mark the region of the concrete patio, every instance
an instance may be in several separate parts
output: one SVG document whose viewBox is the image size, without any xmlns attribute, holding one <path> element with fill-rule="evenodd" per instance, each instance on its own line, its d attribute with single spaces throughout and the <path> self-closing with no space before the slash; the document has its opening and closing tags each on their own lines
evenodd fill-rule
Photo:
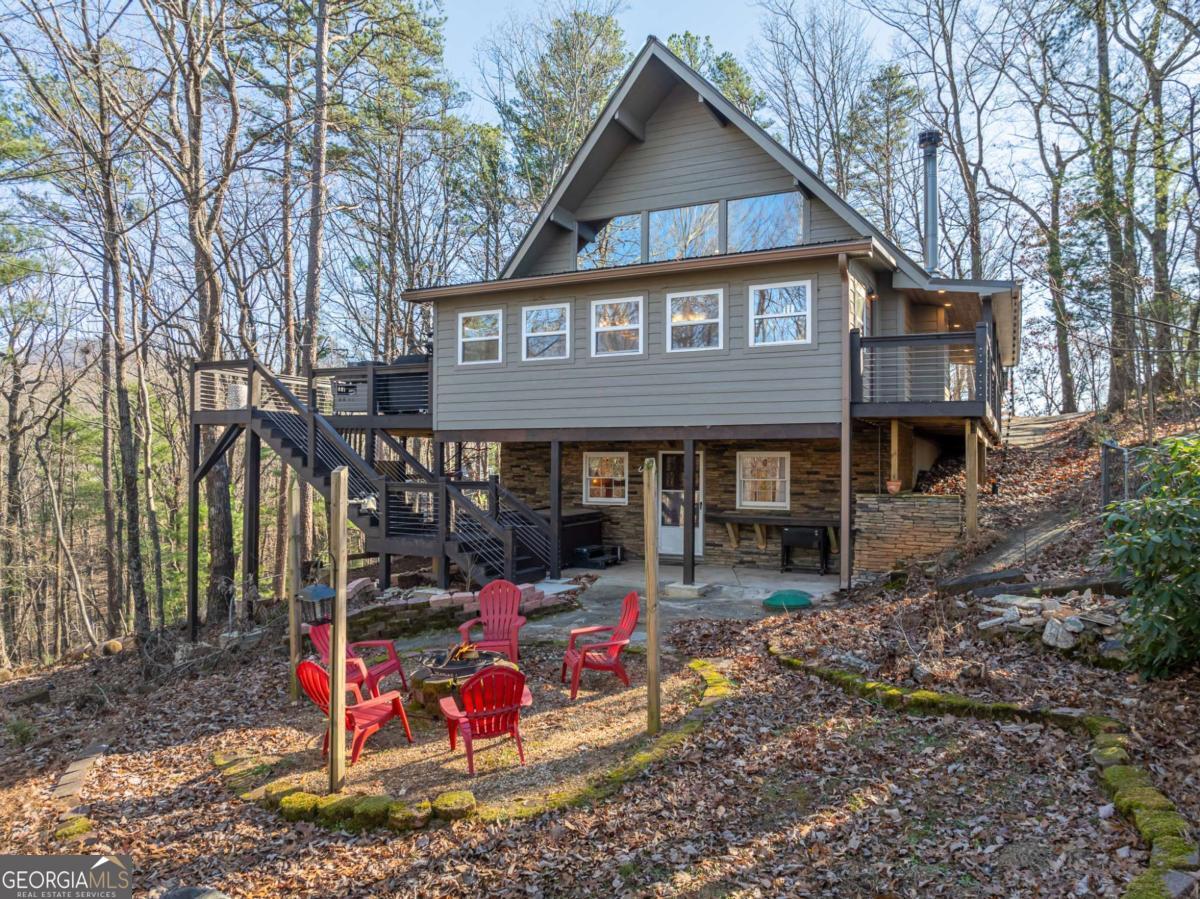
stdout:
<svg viewBox="0 0 1200 899">
<path fill-rule="evenodd" d="M 809 592 L 816 603 L 837 589 L 837 575 L 820 575 L 813 572 L 779 572 L 753 568 L 698 564 L 695 571 L 696 585 L 705 587 L 700 596 L 680 596 L 678 585 L 683 576 L 680 565 L 660 565 L 659 606 L 662 630 L 665 634 L 675 622 L 695 618 L 753 620 L 766 616 L 762 601 L 776 590 L 793 589 Z M 532 620 L 522 630 L 522 639 L 566 639 L 571 629 L 586 626 L 615 624 L 619 617 L 622 598 L 634 588 L 644 596 L 644 570 L 642 561 L 628 561 L 605 570 L 565 569 L 561 579 L 543 581 L 538 586 L 549 595 L 574 589 L 568 579 L 582 575 L 595 575 L 598 579 L 578 596 L 581 608 Z M 442 635 L 424 634 L 396 641 L 397 647 L 403 652 L 446 645 L 448 637 Z M 645 642 L 645 618 L 644 613 L 632 638 L 635 643 Z"/>
</svg>

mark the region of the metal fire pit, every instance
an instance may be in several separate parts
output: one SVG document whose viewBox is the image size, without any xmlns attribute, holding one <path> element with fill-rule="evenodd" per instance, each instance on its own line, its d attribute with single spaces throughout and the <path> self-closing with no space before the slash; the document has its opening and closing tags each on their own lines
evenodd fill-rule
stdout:
<svg viewBox="0 0 1200 899">
<path fill-rule="evenodd" d="M 458 688 L 477 672 L 492 665 L 500 664 L 516 668 L 502 653 L 490 651 L 474 651 L 469 658 L 450 660 L 451 650 L 426 653 L 419 658 L 417 667 L 408 677 L 413 701 L 431 714 L 440 715 L 439 702 L 444 697 L 452 695 L 459 699 Z"/>
</svg>

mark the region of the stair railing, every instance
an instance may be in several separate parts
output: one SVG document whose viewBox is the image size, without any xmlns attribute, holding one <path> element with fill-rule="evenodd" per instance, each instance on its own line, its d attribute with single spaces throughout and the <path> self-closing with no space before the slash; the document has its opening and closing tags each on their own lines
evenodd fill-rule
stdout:
<svg viewBox="0 0 1200 899">
<path fill-rule="evenodd" d="M 410 472 L 414 472 L 418 475 L 420 480 L 431 484 L 438 480 L 429 470 L 425 468 L 416 456 L 411 453 L 387 431 L 377 430 L 374 435 L 394 452 L 405 463 L 406 469 Z"/>
<path fill-rule="evenodd" d="M 376 507 L 374 513 L 386 528 L 387 514 L 387 500 L 386 479 L 381 476 L 358 455 L 324 417 L 316 413 L 310 404 L 302 403 L 287 386 L 258 360 L 250 360 L 249 367 L 252 401 L 258 396 L 254 388 L 255 375 L 263 379 L 271 389 L 299 414 L 304 421 L 308 435 L 307 460 L 314 472 L 319 458 L 318 435 L 330 443 L 342 458 L 369 486 L 375 497 Z M 253 402 L 249 405 L 248 414 L 253 417 L 254 408 Z"/>
<path fill-rule="evenodd" d="M 502 572 L 505 579 L 512 580 L 515 575 L 515 539 L 513 529 L 493 518 L 472 501 L 456 486 L 448 481 L 443 481 L 447 502 L 445 506 L 448 524 L 453 526 L 454 532 L 472 541 L 486 562 Z M 499 554 L 494 550 L 489 551 L 486 545 L 489 540 L 499 542 Z"/>
<path fill-rule="evenodd" d="M 551 544 L 549 524 L 544 517 L 540 515 L 500 483 L 498 476 L 493 475 L 489 478 L 497 506 L 499 521 L 512 523 L 525 547 L 546 566 L 547 570 L 552 570 L 551 557 Z"/>
</svg>

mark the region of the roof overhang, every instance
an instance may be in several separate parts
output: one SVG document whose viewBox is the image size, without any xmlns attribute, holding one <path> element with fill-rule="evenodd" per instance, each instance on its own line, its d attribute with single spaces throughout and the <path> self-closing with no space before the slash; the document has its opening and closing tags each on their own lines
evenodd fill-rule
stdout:
<svg viewBox="0 0 1200 899">
<path fill-rule="evenodd" d="M 595 284 L 668 274 L 682 273 L 832 257 L 844 254 L 851 258 L 876 258 L 890 261 L 890 256 L 870 238 L 804 245 L 767 250 L 629 265 L 625 266 L 431 287 L 404 291 L 401 296 L 405 301 L 421 303 L 453 298 L 490 295 L 558 286 Z"/>
<path fill-rule="evenodd" d="M 820 200 L 865 238 L 871 238 L 884 250 L 901 272 L 915 278 L 923 274 L 921 267 L 819 178 L 815 173 L 656 38 L 650 37 L 619 84 L 594 125 L 503 269 L 502 279 L 518 277 L 523 262 L 549 227 L 553 227 L 552 217 L 560 207 L 571 210 L 573 201 L 581 200 L 585 190 L 600 173 L 595 162 L 608 163 L 630 142 L 638 139 L 619 118 L 627 109 L 638 122 L 649 116 L 665 94 L 664 81 L 683 84 L 696 91 L 698 99 L 723 120 L 738 128 L 795 179 L 798 186 L 809 195 Z"/>
<path fill-rule="evenodd" d="M 912 278 L 901 272 L 895 272 L 892 279 L 893 287 L 899 290 L 917 290 L 949 294 L 967 294 L 991 300 L 992 308 L 1002 364 L 1007 367 L 1016 366 L 1020 360 L 1021 338 L 1023 317 L 1021 283 L 1017 281 L 974 279 L 953 279 L 936 276 Z"/>
</svg>

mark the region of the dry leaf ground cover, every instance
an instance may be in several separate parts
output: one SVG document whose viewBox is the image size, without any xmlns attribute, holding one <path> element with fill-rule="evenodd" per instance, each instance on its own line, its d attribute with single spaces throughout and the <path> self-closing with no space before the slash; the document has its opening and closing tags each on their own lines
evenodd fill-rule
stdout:
<svg viewBox="0 0 1200 899">
<path fill-rule="evenodd" d="M 705 728 L 605 803 L 508 823 L 463 822 L 412 834 L 338 834 L 282 819 L 228 794 L 208 760 L 211 752 L 252 736 L 259 750 L 277 749 L 265 721 L 287 706 L 282 660 L 247 666 L 168 686 L 150 694 L 130 693 L 92 724 L 112 731 L 112 750 L 90 776 L 84 791 L 102 848 L 134 855 L 142 895 L 154 895 L 178 883 L 214 885 L 233 896 L 589 896 L 604 893 L 637 896 L 916 896 L 1065 895 L 1084 888 L 1092 895 L 1113 895 L 1141 864 L 1134 836 L 1118 819 L 1099 817 L 1103 800 L 1076 741 L 1056 731 L 953 719 L 917 719 L 882 709 L 774 662 L 763 652 L 761 627 L 723 622 L 672 634 L 672 643 L 732 658 L 738 693 L 719 707 Z M 9 810 L 1 837 L 8 851 L 52 851 L 45 799 L 63 762 L 51 750 L 5 747 L 7 779 L 0 800 Z M 94 663 L 92 682 L 121 672 L 121 660 Z"/>
<path fill-rule="evenodd" d="M 527 764 L 521 767 L 515 743 L 509 739 L 481 740 L 475 744 L 476 777 L 469 777 L 462 744 L 451 752 L 444 723 L 421 710 L 408 712 L 415 743 L 409 745 L 399 722 L 391 722 L 369 739 L 365 753 L 348 771 L 346 790 L 410 800 L 431 799 L 442 791 L 470 789 L 480 801 L 518 804 L 543 798 L 547 793 L 582 786 L 591 773 L 615 766 L 644 734 L 646 697 L 644 655 L 625 652 L 623 659 L 634 685 L 627 689 L 611 673 L 584 672 L 577 701 L 571 702 L 569 684 L 559 683 L 563 649 L 555 644 L 524 644 L 520 664 L 534 697 L 533 705 L 521 713 L 521 731 Z M 297 767 L 304 790 L 325 794 L 328 780 L 319 752 L 325 717 L 306 699 L 301 706 L 272 708 L 259 727 L 226 733 L 223 748 L 232 751 L 259 746 Z M 702 682 L 673 656 L 663 657 L 663 722 L 668 726 L 680 718 L 699 698 Z M 387 679 L 381 689 L 400 688 L 398 679 Z"/>
</svg>

